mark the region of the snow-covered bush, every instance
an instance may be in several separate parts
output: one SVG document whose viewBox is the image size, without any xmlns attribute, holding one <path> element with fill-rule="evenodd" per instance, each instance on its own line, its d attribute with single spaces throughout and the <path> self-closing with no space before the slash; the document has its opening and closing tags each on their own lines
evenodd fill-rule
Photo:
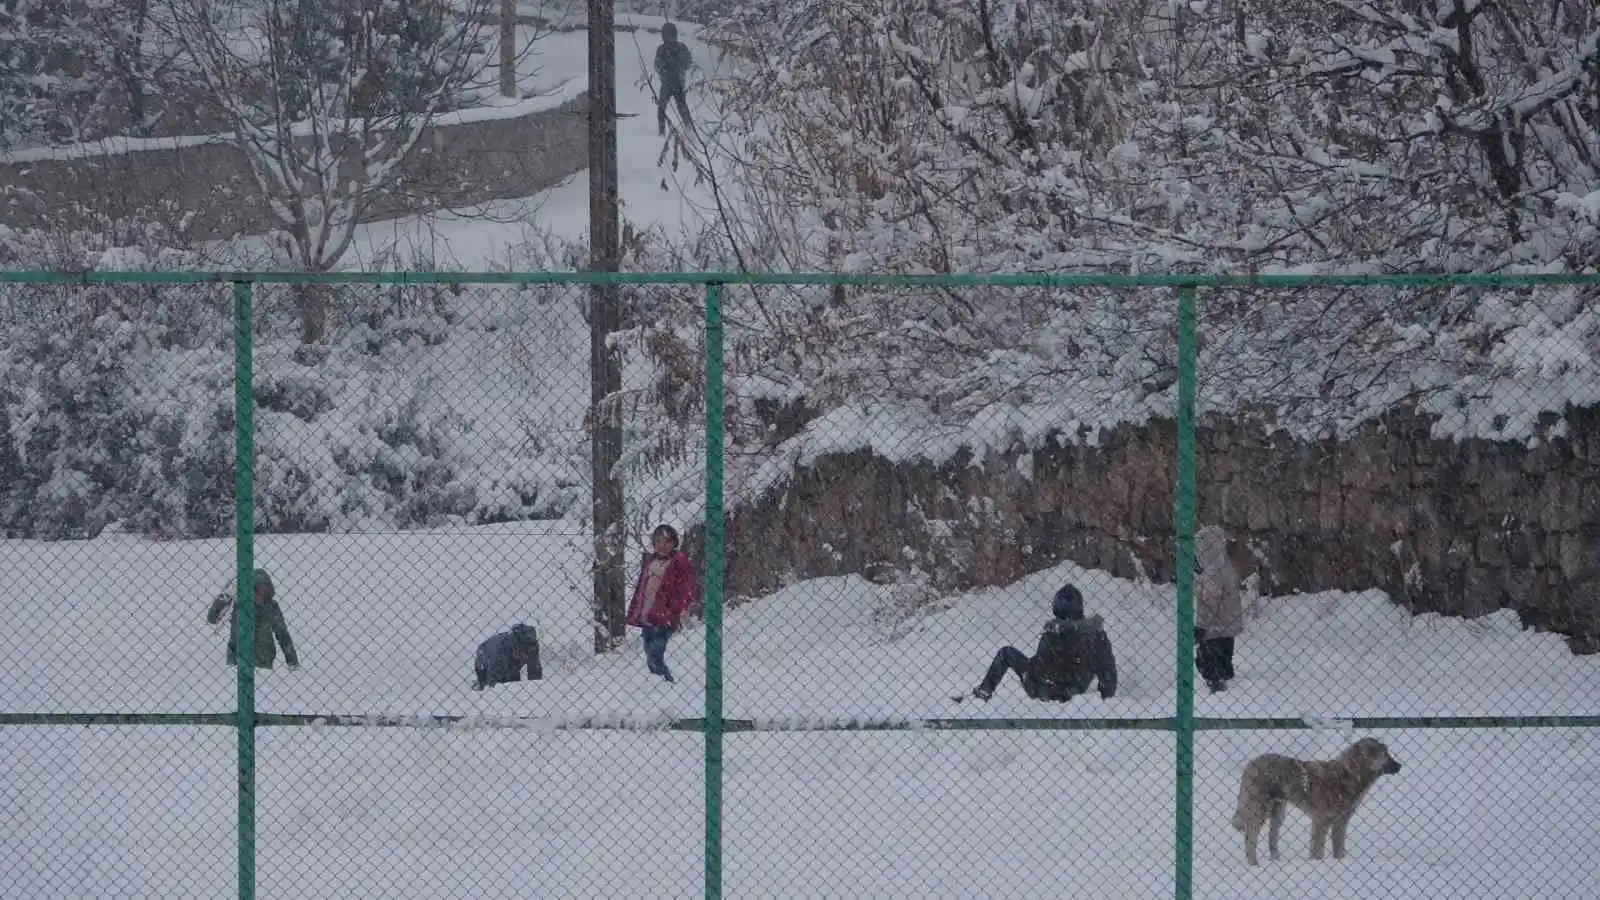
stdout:
<svg viewBox="0 0 1600 900">
<path fill-rule="evenodd" d="M 1550 0 L 1511 6 L 1450 0 L 1439 3 L 1170 3 L 884 0 L 838 3 L 745 3 L 714 24 L 716 33 L 739 45 L 748 77 L 715 83 L 744 165 L 735 169 L 760 267 L 913 273 L 1591 272 L 1600 262 L 1600 14 L 1592 3 Z M 745 372 L 767 392 L 822 410 L 869 404 L 943 426 L 965 427 L 980 419 L 1059 425 L 1172 412 L 1176 305 L 1171 291 L 976 289 L 748 291 Z M 1534 411 L 1597 401 L 1586 380 L 1600 357 L 1600 335 L 1581 311 L 1596 304 L 1596 291 L 1562 288 L 1527 290 L 1357 288 L 1207 293 L 1202 299 L 1204 402 L 1211 411 L 1257 410 L 1311 432 L 1337 430 L 1399 402 L 1492 423 L 1513 400 Z M 1531 356 L 1561 359 L 1560 370 L 1521 364 Z"/>
<path fill-rule="evenodd" d="M 640 543 L 659 521 L 698 522 L 703 503 L 704 417 L 704 288 L 694 285 L 621 285 L 617 294 L 621 307 L 621 329 L 612 335 L 611 344 L 621 357 L 622 389 L 605 404 L 622 429 L 622 450 L 618 465 L 623 481 L 627 532 Z M 588 482 L 590 425 L 586 411 L 589 400 L 589 288 L 561 285 L 527 285 L 519 293 L 547 309 L 562 309 L 572 316 L 566 326 L 532 333 L 540 345 L 525 345 L 521 366 L 546 390 L 553 386 L 552 357 L 581 372 L 581 385 L 569 381 L 570 401 L 581 409 L 581 429 L 565 447 L 569 459 L 580 460 Z M 648 272 L 713 270 L 727 265 L 717 241 L 675 239 L 658 228 L 640 229 L 626 222 L 622 230 L 622 269 Z M 584 269 L 588 264 L 586 245 L 534 234 L 510 252 L 506 267 L 524 271 Z"/>
<path fill-rule="evenodd" d="M 583 475 L 558 441 L 531 442 L 504 421 L 525 398 L 515 390 L 488 397 L 495 373 L 513 367 L 509 326 L 535 329 L 549 324 L 516 298 L 419 286 L 377 289 L 353 286 L 330 293 L 333 328 L 326 355 L 307 366 L 301 360 L 293 293 L 280 287 L 258 286 L 254 368 L 257 528 L 270 531 L 310 531 L 491 522 L 561 516 L 580 501 Z M 228 534 L 233 525 L 234 377 L 231 294 L 225 285 L 8 286 L 0 290 L 0 397 L 6 416 L 0 470 L 9 474 L 0 497 L 1 529 L 42 539 L 90 536 L 117 520 L 136 532 L 177 538 Z M 93 237 L 65 244 L 83 249 L 76 268 L 200 268 L 207 261 L 175 252 L 93 251 Z M 15 265 L 45 258 L 37 245 L 13 245 Z M 68 258 L 50 256 L 53 268 L 73 268 Z"/>
<path fill-rule="evenodd" d="M 10 0 L 0 5 L 0 151 L 40 144 L 98 140 L 112 134 L 143 136 L 172 133 L 206 123 L 205 104 L 171 41 L 161 39 L 170 26 L 170 10 L 165 0 Z"/>
</svg>

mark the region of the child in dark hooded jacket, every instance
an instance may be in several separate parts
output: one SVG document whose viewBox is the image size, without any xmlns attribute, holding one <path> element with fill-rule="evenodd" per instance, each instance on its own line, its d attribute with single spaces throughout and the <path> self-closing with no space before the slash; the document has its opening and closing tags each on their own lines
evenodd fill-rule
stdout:
<svg viewBox="0 0 1600 900">
<path fill-rule="evenodd" d="M 474 656 L 475 690 L 482 690 L 491 685 L 523 681 L 523 668 L 527 669 L 527 681 L 543 680 L 537 631 L 531 626 L 518 622 L 507 632 L 495 634 L 480 644 Z"/>
<path fill-rule="evenodd" d="M 1053 619 L 1047 622 L 1040 636 L 1035 655 L 1031 658 L 1013 646 L 1005 646 L 997 653 L 979 686 L 972 691 L 972 696 L 988 701 L 1008 671 L 1016 672 L 1027 696 L 1034 699 L 1062 702 L 1087 692 L 1096 681 L 1102 700 L 1114 696 L 1117 685 L 1117 673 L 1112 648 L 1100 616 L 1084 617 L 1083 597 L 1074 585 L 1067 584 L 1056 593 L 1052 605 Z"/>
<path fill-rule="evenodd" d="M 660 87 L 658 95 L 658 130 L 663 137 L 666 133 L 668 104 L 675 101 L 681 120 L 686 127 L 694 127 L 686 97 L 686 85 L 687 71 L 693 64 L 691 50 L 679 39 L 676 25 L 667 22 L 661 29 L 662 42 L 657 49 L 654 60 L 654 68 L 660 80 Z"/>
<path fill-rule="evenodd" d="M 274 582 L 265 569 L 253 569 L 254 595 L 254 618 L 253 651 L 250 655 L 256 668 L 273 669 L 276 660 L 278 647 L 282 646 L 284 659 L 290 670 L 298 669 L 299 659 L 281 608 L 276 599 Z M 226 613 L 228 633 L 225 658 L 228 665 L 236 665 L 238 640 L 236 609 L 237 579 L 214 597 L 206 612 L 206 623 L 216 625 Z"/>
</svg>

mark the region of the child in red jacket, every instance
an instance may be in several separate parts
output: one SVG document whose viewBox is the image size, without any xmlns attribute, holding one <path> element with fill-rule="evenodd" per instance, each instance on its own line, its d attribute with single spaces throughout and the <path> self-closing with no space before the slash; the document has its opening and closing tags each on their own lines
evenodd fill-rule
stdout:
<svg viewBox="0 0 1600 900">
<path fill-rule="evenodd" d="M 695 588 L 695 576 L 692 564 L 684 553 L 679 552 L 679 535 L 670 525 L 661 524 L 652 532 L 652 552 L 644 557 L 625 619 L 629 625 L 641 628 L 643 637 L 648 671 L 673 684 L 675 680 L 664 659 L 668 639 L 679 627 L 681 618 L 693 599 Z"/>
</svg>

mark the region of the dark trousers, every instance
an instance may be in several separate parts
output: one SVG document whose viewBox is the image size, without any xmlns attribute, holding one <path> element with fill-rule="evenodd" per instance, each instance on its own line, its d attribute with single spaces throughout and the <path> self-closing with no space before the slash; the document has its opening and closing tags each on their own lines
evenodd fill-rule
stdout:
<svg viewBox="0 0 1600 900">
<path fill-rule="evenodd" d="M 523 680 L 523 664 L 518 664 L 514 669 L 508 670 L 492 671 L 487 667 L 475 664 L 474 669 L 476 680 L 475 690 L 482 690 L 489 686 L 505 683 L 519 682 Z M 542 669 L 539 662 L 527 663 L 527 671 L 526 680 L 533 681 L 542 680 Z"/>
<path fill-rule="evenodd" d="M 656 626 L 645 626 L 642 630 L 647 667 L 651 674 L 659 675 L 670 682 L 675 680 L 666 663 L 664 656 L 672 630 L 666 627 Z"/>
<path fill-rule="evenodd" d="M 671 85 L 663 84 L 658 99 L 658 128 L 662 136 L 666 133 L 668 104 L 675 100 L 681 121 L 686 126 L 693 127 L 690 111 L 686 99 L 685 88 L 682 84 Z"/>
<path fill-rule="evenodd" d="M 1014 646 L 1005 646 L 997 652 L 978 689 L 992 694 L 1003 679 L 1008 670 L 1015 672 L 1026 688 L 1026 675 L 1032 659 Z"/>
<path fill-rule="evenodd" d="M 1220 637 L 1206 638 L 1202 629 L 1196 629 L 1196 667 L 1202 679 L 1208 682 L 1232 680 L 1235 674 L 1233 665 L 1234 637 Z"/>
</svg>

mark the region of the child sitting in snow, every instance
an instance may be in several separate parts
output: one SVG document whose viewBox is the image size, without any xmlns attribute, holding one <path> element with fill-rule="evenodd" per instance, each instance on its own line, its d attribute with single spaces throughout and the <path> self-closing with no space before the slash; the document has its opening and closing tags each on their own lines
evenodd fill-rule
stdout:
<svg viewBox="0 0 1600 900">
<path fill-rule="evenodd" d="M 1063 702 L 1088 691 L 1092 683 L 1097 682 L 1102 700 L 1115 695 L 1117 679 L 1114 655 L 1100 616 L 1085 617 L 1081 592 L 1073 584 L 1067 584 L 1056 593 L 1052 605 L 1053 619 L 1046 623 L 1032 659 L 1013 646 L 1005 646 L 997 653 L 980 685 L 972 691 L 972 696 L 985 701 L 990 699 L 1008 670 L 1017 674 L 1028 698 Z"/>
</svg>

